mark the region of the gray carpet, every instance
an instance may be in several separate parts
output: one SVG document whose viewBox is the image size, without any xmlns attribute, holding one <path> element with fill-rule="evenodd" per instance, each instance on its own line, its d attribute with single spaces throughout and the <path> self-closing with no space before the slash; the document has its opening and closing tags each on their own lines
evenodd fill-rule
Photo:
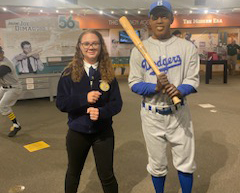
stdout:
<svg viewBox="0 0 240 193">
<path fill-rule="evenodd" d="M 22 129 L 16 138 L 7 138 L 8 130 L 11 124 L 7 117 L 0 116 L 0 150 L 1 154 L 0 163 L 0 193 L 11 193 L 15 192 L 32 193 L 64 193 L 64 180 L 67 162 L 65 147 L 65 137 L 67 129 L 66 123 L 67 119 L 66 114 L 59 112 L 56 108 L 54 102 L 49 102 L 49 99 L 41 99 L 18 101 L 14 108 L 15 113 L 22 125 Z M 204 76 L 202 78 L 198 93 L 188 97 L 188 101 L 190 105 L 194 124 L 196 143 L 196 162 L 198 167 L 194 175 L 194 182 L 193 193 L 240 193 L 240 128 L 239 124 L 240 118 L 240 107 L 239 103 L 240 87 L 240 75 L 232 76 L 228 78 L 228 84 L 222 84 L 222 74 L 216 74 L 207 86 L 204 82 Z M 120 193 L 152 193 L 154 192 L 150 177 L 146 170 L 147 157 L 144 140 L 141 130 L 141 124 L 139 115 L 140 105 L 140 97 L 130 91 L 128 87 L 126 78 L 119 78 L 119 81 L 124 104 L 122 112 L 114 118 L 114 126 L 116 141 L 114 169 L 119 183 Z M 97 176 L 92 152 L 90 152 L 82 174 L 79 190 L 79 193 L 102 193 L 101 186 Z M 178 193 L 180 188 L 176 171 L 172 165 L 170 148 L 168 152 L 169 166 L 169 171 L 166 182 L 165 193 Z M 51 146 L 45 149 L 30 153 L 22 146 L 42 140 Z M 216 106 L 210 109 L 200 107 L 198 104 L 209 104 Z M 17 185 L 21 185 L 25 187 L 23 191 L 12 190 Z"/>
</svg>

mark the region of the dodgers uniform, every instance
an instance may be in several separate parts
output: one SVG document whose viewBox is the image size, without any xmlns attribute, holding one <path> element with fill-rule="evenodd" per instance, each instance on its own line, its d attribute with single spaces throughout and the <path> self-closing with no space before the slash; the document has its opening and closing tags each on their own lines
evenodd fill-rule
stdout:
<svg viewBox="0 0 240 193">
<path fill-rule="evenodd" d="M 170 83 L 175 85 L 181 93 L 183 97 L 181 107 L 176 109 L 170 97 L 165 93 L 155 91 L 157 81 L 157 77 L 149 65 L 138 50 L 134 48 L 131 53 L 130 64 L 129 85 L 133 92 L 142 95 L 141 119 L 143 132 L 146 143 L 148 154 L 148 160 L 147 171 L 153 176 L 165 176 L 167 173 L 167 163 L 166 148 L 168 141 L 171 145 L 174 166 L 179 171 L 187 173 L 193 173 L 196 167 L 194 160 L 194 139 L 192 122 L 190 113 L 186 98 L 185 96 L 193 92 L 188 89 L 188 87 L 194 88 L 194 93 L 199 85 L 199 58 L 196 47 L 192 43 L 177 37 L 173 36 L 169 39 L 165 40 L 156 40 L 151 37 L 144 41 L 143 43 L 151 57 L 161 72 L 166 74 Z"/>
<path fill-rule="evenodd" d="M 15 104 L 20 95 L 22 91 L 22 87 L 18 80 L 17 73 L 16 75 L 16 70 L 12 63 L 5 57 L 1 62 L 0 60 L 0 66 L 6 66 L 10 68 L 11 70 L 11 72 L 6 74 L 6 75 L 1 78 L 0 79 L 0 113 L 3 115 L 7 115 L 11 113 L 12 111 L 11 107 Z"/>
</svg>

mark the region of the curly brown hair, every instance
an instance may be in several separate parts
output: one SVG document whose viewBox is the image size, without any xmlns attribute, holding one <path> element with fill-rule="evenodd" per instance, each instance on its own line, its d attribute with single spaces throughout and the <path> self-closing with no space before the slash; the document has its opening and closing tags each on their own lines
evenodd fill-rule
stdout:
<svg viewBox="0 0 240 193">
<path fill-rule="evenodd" d="M 78 39 L 78 41 L 76 47 L 76 51 L 72 61 L 68 64 L 66 68 L 64 69 L 63 76 L 71 75 L 73 82 L 80 82 L 81 79 L 84 73 L 84 56 L 79 46 L 80 41 L 81 43 L 82 37 L 86 34 L 95 34 L 99 39 L 101 47 L 100 53 L 98 57 L 98 63 L 99 61 L 98 67 L 101 75 L 101 79 L 106 82 L 111 83 L 115 76 L 114 71 L 111 60 L 108 53 L 104 40 L 102 36 L 97 30 L 94 30 L 90 29 L 92 30 L 87 30 L 81 33 Z"/>
</svg>

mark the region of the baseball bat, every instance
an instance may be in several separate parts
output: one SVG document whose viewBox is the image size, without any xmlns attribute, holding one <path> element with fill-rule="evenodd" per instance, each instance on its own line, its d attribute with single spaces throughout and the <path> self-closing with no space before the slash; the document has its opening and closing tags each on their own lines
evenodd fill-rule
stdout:
<svg viewBox="0 0 240 193">
<path fill-rule="evenodd" d="M 28 54 L 27 53 L 27 57 L 29 57 L 35 54 L 38 54 L 43 51 L 42 48 L 37 48 L 39 49 L 34 50 Z"/>
<path fill-rule="evenodd" d="M 129 21 L 125 16 L 122 16 L 119 20 L 120 23 L 127 33 L 133 42 L 134 44 L 146 60 L 151 67 L 155 73 L 156 75 L 160 75 L 161 73 L 158 68 L 155 64 L 154 62 L 147 51 L 139 37 L 137 35 Z M 175 106 L 176 105 L 178 104 L 182 101 L 176 96 L 175 95 L 172 99 Z"/>
</svg>

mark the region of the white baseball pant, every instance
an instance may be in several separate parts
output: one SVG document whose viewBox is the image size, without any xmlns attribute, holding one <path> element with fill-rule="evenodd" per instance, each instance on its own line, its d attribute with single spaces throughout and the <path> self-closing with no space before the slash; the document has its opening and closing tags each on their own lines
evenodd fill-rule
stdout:
<svg viewBox="0 0 240 193">
<path fill-rule="evenodd" d="M 6 89 L 2 87 L 0 87 L 0 113 L 3 115 L 7 115 L 11 113 L 12 112 L 12 108 L 11 107 L 15 104 L 19 97 L 22 91 L 22 89 L 21 87 L 15 88 L 8 88 Z"/>
<path fill-rule="evenodd" d="M 162 115 L 155 112 L 150 111 L 144 108 L 141 109 L 142 127 L 147 149 L 148 155 L 148 162 L 147 169 L 150 174 L 156 177 L 164 176 L 168 173 L 167 164 L 168 164 L 166 152 L 168 142 L 170 143 L 172 152 L 173 162 L 174 167 L 179 171 L 186 173 L 192 173 L 196 170 L 196 165 L 194 161 L 195 147 L 193 128 L 191 118 L 190 112 L 187 103 L 177 111 L 172 114 L 168 115 Z"/>
</svg>

